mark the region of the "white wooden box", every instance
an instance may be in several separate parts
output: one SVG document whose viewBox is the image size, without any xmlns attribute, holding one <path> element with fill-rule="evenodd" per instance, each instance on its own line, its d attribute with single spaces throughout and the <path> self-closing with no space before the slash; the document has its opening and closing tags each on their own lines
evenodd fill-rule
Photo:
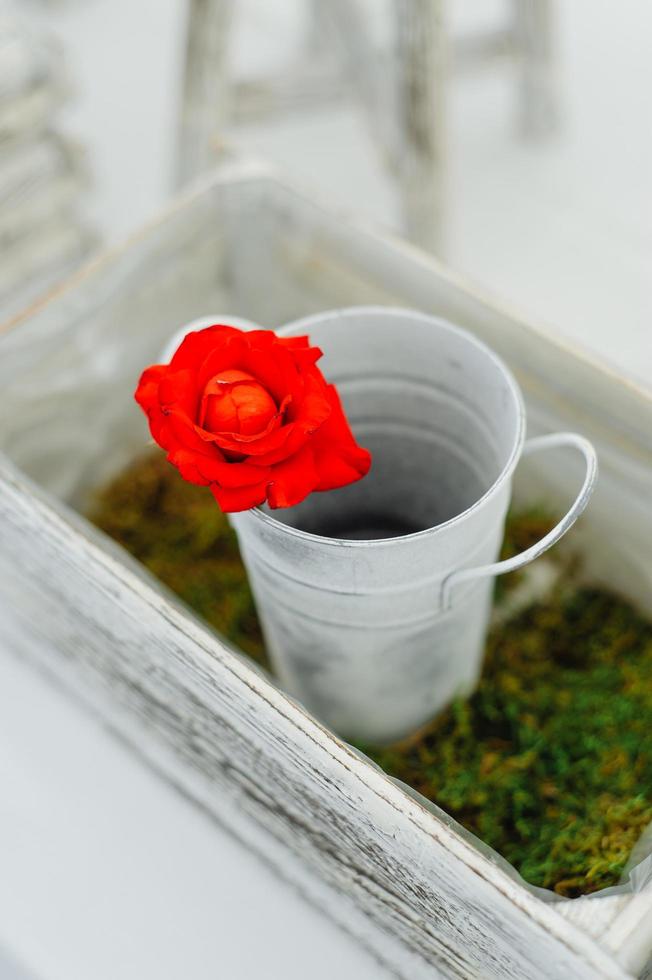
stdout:
<svg viewBox="0 0 652 980">
<path fill-rule="evenodd" d="M 24 656 L 89 706 L 162 775 L 254 849 L 402 977 L 625 978 L 639 975 L 652 951 L 652 891 L 550 904 L 539 898 L 476 847 L 454 821 L 432 812 L 329 733 L 185 609 L 152 577 L 75 511 L 83 511 L 90 490 L 142 448 L 147 430 L 131 397 L 141 367 L 156 358 L 164 341 L 179 324 L 209 311 L 229 311 L 271 326 L 318 309 L 357 303 L 400 304 L 440 314 L 477 332 L 509 362 L 525 392 L 531 432 L 575 428 L 594 440 L 602 463 L 599 489 L 573 540 L 581 541 L 588 572 L 651 610 L 652 592 L 652 396 L 488 300 L 428 255 L 345 219 L 284 184 L 263 167 L 242 165 L 220 173 L 175 203 L 163 216 L 120 248 L 98 259 L 35 308 L 0 329 L 0 651 Z M 568 499 L 581 476 L 567 461 L 541 460 L 520 472 L 516 493 Z"/>
</svg>

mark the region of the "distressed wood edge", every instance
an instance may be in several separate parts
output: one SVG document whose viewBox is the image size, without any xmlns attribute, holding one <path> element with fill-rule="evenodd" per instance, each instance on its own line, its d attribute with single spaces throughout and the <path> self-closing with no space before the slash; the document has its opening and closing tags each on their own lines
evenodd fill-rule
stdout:
<svg viewBox="0 0 652 980">
<path fill-rule="evenodd" d="M 562 946 L 578 960 L 578 968 L 586 966 L 596 971 L 591 976 L 623 980 L 627 976 L 594 940 L 563 917 L 550 905 L 541 901 L 499 867 L 487 859 L 463 837 L 406 793 L 379 770 L 365 761 L 288 699 L 259 673 L 238 658 L 213 634 L 172 604 L 150 584 L 148 575 L 137 572 L 116 550 L 113 554 L 104 545 L 103 536 L 62 506 L 52 506 L 46 495 L 25 478 L 0 453 L 0 485 L 24 507 L 27 503 L 38 519 L 54 526 L 68 541 L 73 534 L 91 567 L 96 564 L 124 587 L 134 592 L 142 602 L 159 614 L 194 646 L 196 655 L 203 659 L 202 668 L 213 669 L 213 658 L 248 688 L 251 693 L 293 725 L 298 736 L 326 752 L 334 761 L 411 824 L 414 832 L 423 835 L 423 846 L 434 839 L 495 891 L 528 919 L 543 936 Z"/>
</svg>

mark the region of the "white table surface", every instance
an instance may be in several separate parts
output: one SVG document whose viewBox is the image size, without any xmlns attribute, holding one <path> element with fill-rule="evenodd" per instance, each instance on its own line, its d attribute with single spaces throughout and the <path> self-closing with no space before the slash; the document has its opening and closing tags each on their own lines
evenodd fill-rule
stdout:
<svg viewBox="0 0 652 980">
<path fill-rule="evenodd" d="M 354 977 L 358 980 L 379 980 L 390 975 L 366 952 L 218 826 L 135 758 L 118 740 L 40 674 L 4 650 L 0 656 L 0 980 L 234 980 Z"/>
</svg>

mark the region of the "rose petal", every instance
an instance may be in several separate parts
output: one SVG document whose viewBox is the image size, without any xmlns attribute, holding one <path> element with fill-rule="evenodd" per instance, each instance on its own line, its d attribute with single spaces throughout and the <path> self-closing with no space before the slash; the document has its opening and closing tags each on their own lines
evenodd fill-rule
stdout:
<svg viewBox="0 0 652 980">
<path fill-rule="evenodd" d="M 323 445 L 314 449 L 315 463 L 319 476 L 315 489 L 321 491 L 336 489 L 357 481 L 367 474 L 371 465 L 371 455 L 368 450 L 355 446 L 351 447 L 333 446 Z"/>
<path fill-rule="evenodd" d="M 168 454 L 168 458 L 179 470 L 186 480 L 184 469 L 193 470 L 200 478 L 189 482 L 201 482 L 207 484 L 216 482 L 227 488 L 236 488 L 242 486 L 249 486 L 268 480 L 271 475 L 271 468 L 253 465 L 247 462 L 232 462 L 221 459 L 198 455 L 183 449 L 175 449 Z"/>
<path fill-rule="evenodd" d="M 167 460 L 175 466 L 185 481 L 198 485 L 208 486 L 211 481 L 204 476 L 200 471 L 197 465 L 197 461 L 200 457 L 186 450 L 180 449 L 172 449 L 167 456 Z"/>
<path fill-rule="evenodd" d="M 331 407 L 331 414 L 315 434 L 311 443 L 315 454 L 316 465 L 320 475 L 318 489 L 323 490 L 335 489 L 356 481 L 366 475 L 371 465 L 371 455 L 369 451 L 359 446 L 356 441 L 342 407 L 338 392 L 333 385 L 328 385 L 326 393 Z"/>
<path fill-rule="evenodd" d="M 240 368 L 247 348 L 243 335 L 229 335 L 213 349 L 206 352 L 203 360 L 199 361 L 196 371 L 197 387 L 200 393 L 215 375 L 227 369 Z"/>
<path fill-rule="evenodd" d="M 199 401 L 192 371 L 188 369 L 173 371 L 168 367 L 160 380 L 158 398 L 162 410 L 168 407 L 179 408 L 193 418 L 197 415 Z"/>
<path fill-rule="evenodd" d="M 240 366 L 251 373 L 269 392 L 278 403 L 289 394 L 295 399 L 299 397 L 302 390 L 302 380 L 290 352 L 276 343 L 270 349 L 262 349 L 258 346 L 250 345 L 244 353 Z"/>
<path fill-rule="evenodd" d="M 291 409 L 288 413 L 289 418 L 301 425 L 302 429 L 310 433 L 314 432 L 330 417 L 332 410 L 332 402 L 328 391 L 328 387 L 318 368 L 314 368 L 303 377 L 303 396 Z"/>
<path fill-rule="evenodd" d="M 161 413 L 160 409 L 156 408 L 148 411 L 148 418 L 150 433 L 155 442 L 162 448 L 166 450 L 170 448 L 175 442 L 170 426 L 168 418 Z"/>
<path fill-rule="evenodd" d="M 256 485 L 232 489 L 223 488 L 216 483 L 211 484 L 210 489 L 219 506 L 224 513 L 229 513 L 243 511 L 264 503 L 266 492 L 266 484 L 265 482 Z"/>
<path fill-rule="evenodd" d="M 202 439 L 197 432 L 197 427 L 193 421 L 186 413 L 179 409 L 166 409 L 165 412 L 169 428 L 173 435 L 177 445 L 202 455 L 215 456 L 215 450 L 211 443 Z M 218 450 L 218 458 L 222 457 Z"/>
<path fill-rule="evenodd" d="M 315 464 L 312 448 L 308 445 L 293 455 L 272 468 L 272 478 L 267 490 L 267 500 L 272 508 L 277 508 L 293 506 L 305 498 L 317 485 L 319 481 L 319 474 Z"/>
<path fill-rule="evenodd" d="M 259 433 L 249 434 L 238 432 L 213 432 L 198 425 L 194 425 L 195 431 L 200 438 L 206 442 L 213 442 L 222 447 L 232 451 L 249 454 L 254 452 L 254 447 L 258 441 L 264 440 L 278 431 L 282 423 L 281 414 L 277 413 L 271 418 L 263 431 Z"/>
<path fill-rule="evenodd" d="M 313 367 L 316 362 L 323 356 L 323 351 L 317 347 L 307 347 L 309 348 L 293 349 L 292 353 L 293 358 L 300 372 L 306 371 Z"/>
<path fill-rule="evenodd" d="M 325 395 L 331 409 L 329 416 L 320 427 L 316 437 L 319 441 L 330 444 L 341 443 L 357 445 L 356 441 L 344 412 L 338 392 L 334 385 L 326 384 Z"/>
<path fill-rule="evenodd" d="M 273 330 L 269 329 L 248 330 L 245 335 L 248 346 L 255 347 L 269 348 L 275 344 L 278 339 Z"/>
<path fill-rule="evenodd" d="M 193 426 L 198 437 L 208 443 L 213 443 L 222 449 L 231 452 L 241 453 L 254 457 L 258 457 L 278 449 L 284 445 L 292 431 L 292 424 L 282 425 L 280 416 L 271 421 L 265 432 L 256 436 L 246 436 L 235 433 L 212 433 L 198 426 Z M 257 460 L 267 466 L 267 460 L 259 460 Z"/>
<path fill-rule="evenodd" d="M 310 346 L 310 341 L 308 335 L 301 335 L 297 336 L 292 336 L 276 337 L 277 342 L 282 345 L 289 348 L 301 348 Z"/>
<path fill-rule="evenodd" d="M 273 446 L 261 454 L 259 445 L 257 455 L 257 459 L 260 464 L 271 465 L 275 464 L 295 453 L 310 441 L 315 433 L 329 417 L 332 409 L 325 388 L 321 390 L 318 383 L 315 379 L 309 379 L 307 383 L 308 391 L 304 393 L 295 421 L 290 422 L 284 427 L 288 432 L 286 439 L 278 446 Z M 286 414 L 287 419 L 291 417 L 293 405 L 291 403 Z"/>
<path fill-rule="evenodd" d="M 167 370 L 167 366 L 163 365 L 152 365 L 144 370 L 139 380 L 134 396 L 136 401 L 142 409 L 146 412 L 154 407 L 158 407 L 158 393 L 160 382 L 162 378 Z"/>
<path fill-rule="evenodd" d="M 170 367 L 174 370 L 189 369 L 196 371 L 211 351 L 224 345 L 229 339 L 240 335 L 240 331 L 236 328 L 226 325 L 216 324 L 197 331 L 193 331 L 186 335 L 174 354 L 170 362 Z"/>
</svg>

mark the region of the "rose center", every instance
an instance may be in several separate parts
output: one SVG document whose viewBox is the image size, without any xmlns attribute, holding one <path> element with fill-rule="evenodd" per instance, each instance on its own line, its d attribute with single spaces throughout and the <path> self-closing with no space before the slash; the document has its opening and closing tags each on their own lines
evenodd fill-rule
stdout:
<svg viewBox="0 0 652 980">
<path fill-rule="evenodd" d="M 249 373 L 236 369 L 229 369 L 221 372 L 213 377 L 206 387 L 202 407 L 201 425 L 211 432 L 233 432 L 245 435 L 255 435 L 265 430 L 278 411 L 276 403 L 267 390 Z"/>
</svg>

